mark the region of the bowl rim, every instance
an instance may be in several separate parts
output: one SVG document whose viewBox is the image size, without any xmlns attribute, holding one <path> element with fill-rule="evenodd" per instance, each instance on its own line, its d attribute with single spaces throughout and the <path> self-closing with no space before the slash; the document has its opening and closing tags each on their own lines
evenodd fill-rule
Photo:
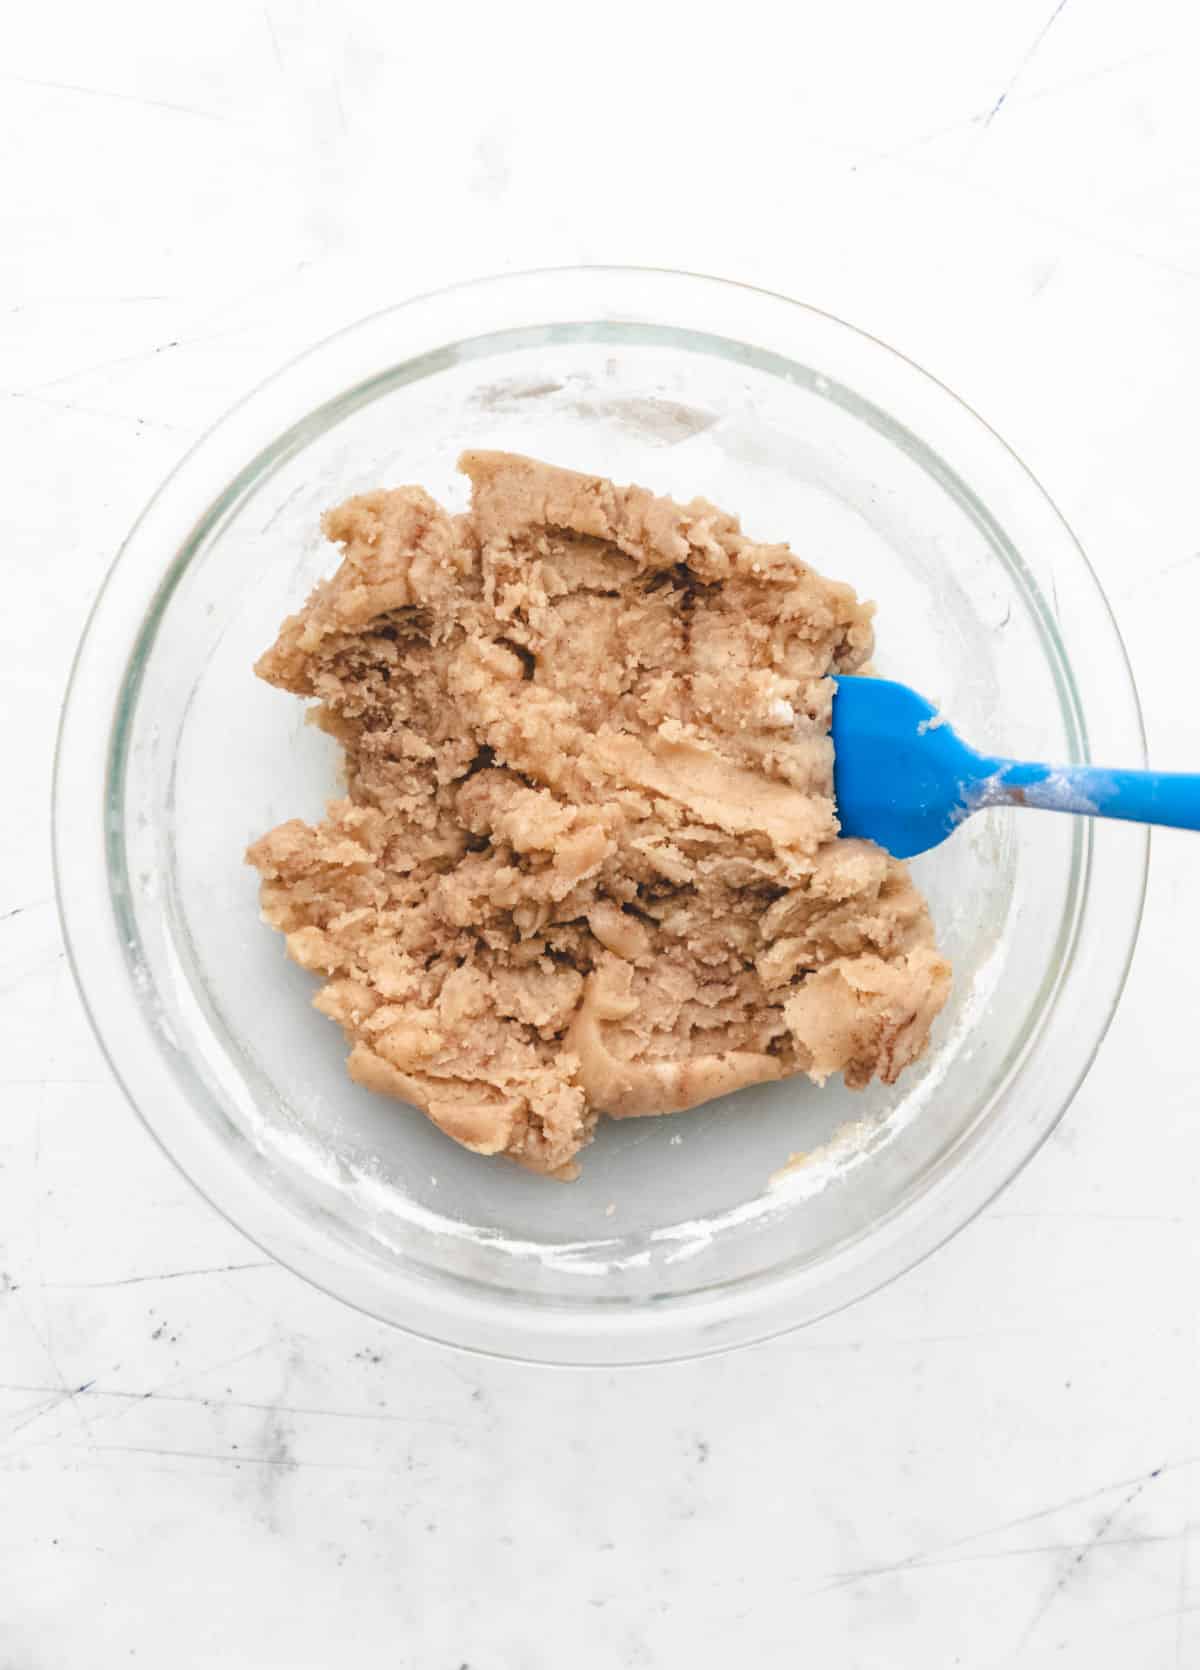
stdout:
<svg viewBox="0 0 1200 1670">
<path fill-rule="evenodd" d="M 209 1164 L 182 1135 L 192 1121 L 176 1121 L 156 1107 L 152 1114 L 134 1089 L 133 1044 L 105 1025 L 110 972 L 101 967 L 103 932 L 83 930 L 85 869 L 75 848 L 80 801 L 73 788 L 96 781 L 96 771 L 81 769 L 82 751 L 93 748 L 107 720 L 106 761 L 111 757 L 120 695 L 128 677 L 131 656 L 121 655 L 112 709 L 95 700 L 85 675 L 104 634 L 98 629 L 115 597 L 123 565 L 181 480 L 231 424 L 303 368 L 332 353 L 349 338 L 400 315 L 411 317 L 424 306 L 490 290 L 494 294 L 557 280 L 577 284 L 604 279 L 628 286 L 682 283 L 726 296 L 732 293 L 797 312 L 869 348 L 871 355 L 903 367 L 914 383 L 936 390 L 938 399 L 982 433 L 1048 513 L 1069 547 L 1115 657 L 1108 657 L 1124 676 L 1121 694 L 1139 760 L 1145 761 L 1145 730 L 1128 657 L 1110 605 L 1084 552 L 1049 495 L 1009 445 L 963 400 L 911 358 L 829 312 L 759 287 L 667 268 L 600 265 L 541 268 L 469 280 L 432 290 L 367 315 L 309 347 L 260 383 L 205 430 L 168 475 L 131 528 L 92 605 L 73 660 L 60 719 L 53 778 L 53 856 L 60 923 L 71 969 L 97 1040 L 118 1084 L 160 1147 L 220 1213 L 272 1257 L 339 1299 L 423 1337 L 490 1355 L 526 1360 L 600 1364 L 663 1361 L 709 1354 L 774 1336 L 839 1310 L 915 1266 L 969 1222 L 1025 1166 L 1058 1123 L 1092 1063 L 1119 1001 L 1136 943 L 1146 885 L 1149 838 L 1145 830 L 1126 838 L 1126 848 L 1138 857 L 1124 878 L 1125 933 L 1106 935 L 1108 958 L 1103 1001 L 1089 1019 L 1090 1039 L 1055 1098 L 1056 1108 L 1025 1132 L 985 1188 L 976 1187 L 968 1210 L 942 1208 L 939 1222 L 927 1224 L 918 1244 L 883 1260 L 884 1268 L 860 1268 L 880 1264 L 880 1248 L 869 1258 L 851 1260 L 841 1292 L 797 1315 L 783 1299 L 717 1326 L 692 1313 L 713 1304 L 712 1291 L 672 1297 L 659 1307 L 643 1302 L 620 1313 L 620 1347 L 584 1326 L 567 1351 L 553 1324 L 553 1306 L 547 1308 L 538 1327 L 526 1316 L 520 1326 L 493 1318 L 478 1326 L 438 1328 L 445 1293 L 414 1294 L 416 1318 L 379 1304 L 377 1294 L 352 1293 L 336 1276 L 353 1262 L 312 1248 L 291 1207 L 277 1201 L 262 1229 L 263 1191 L 234 1187 L 231 1170 L 214 1185 Z M 136 644 L 162 596 L 180 547 L 171 550 L 131 641 Z M 1089 824 L 1075 929 L 1079 928 L 1088 896 L 1093 844 Z M 1056 967 L 1056 986 L 1071 973 L 1071 945 Z M 680 1321 L 670 1344 L 661 1338 L 668 1310 Z M 785 1284 L 787 1275 L 768 1271 L 754 1278 L 760 1285 Z M 1051 633 L 1070 676 L 1071 664 L 1052 624 Z M 113 832 L 101 816 L 102 838 L 95 848 L 104 849 Z M 417 1288 L 438 1286 L 409 1272 L 407 1278 Z M 107 889 L 101 910 L 114 908 Z M 130 641 L 111 633 L 123 651 Z"/>
</svg>

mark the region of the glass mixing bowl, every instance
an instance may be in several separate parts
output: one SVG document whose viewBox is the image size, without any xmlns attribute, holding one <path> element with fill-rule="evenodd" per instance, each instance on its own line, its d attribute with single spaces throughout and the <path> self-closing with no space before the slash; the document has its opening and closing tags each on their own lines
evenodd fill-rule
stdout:
<svg viewBox="0 0 1200 1670">
<path fill-rule="evenodd" d="M 454 460 L 465 447 L 510 448 L 687 499 L 701 493 L 879 603 L 877 667 L 935 698 L 967 738 L 1008 757 L 1137 765 L 1145 758 L 1137 699 L 1115 625 L 1082 552 L 1045 494 L 995 434 L 938 383 L 882 344 L 809 307 L 730 283 L 658 271 L 583 269 L 521 274 L 467 284 L 384 311 L 318 346 L 253 393 L 198 444 L 144 513 L 111 572 L 82 641 L 66 704 L 56 774 L 55 846 L 62 913 L 75 972 L 104 1049 L 143 1120 L 194 1183 L 261 1247 L 334 1295 L 427 1337 L 527 1360 L 608 1363 L 685 1357 L 761 1338 L 832 1311 L 898 1274 L 964 1224 L 1022 1165 L 1058 1120 L 1093 1056 L 1117 1000 L 1137 932 L 1148 840 L 1138 827 L 998 809 L 977 817 L 914 867 L 955 970 L 954 993 L 925 1062 L 895 1085 L 857 1094 L 792 1079 L 669 1119 L 603 1124 L 577 1182 L 563 1186 L 460 1150 L 418 1114 L 350 1083 L 340 1030 L 309 1008 L 313 985 L 260 920 L 245 844 L 285 817 L 316 816 L 337 785 L 337 753 L 294 700 L 254 680 L 251 663 L 336 557 L 317 529 L 321 508 L 374 485 L 420 483 L 452 508 L 466 503 Z"/>
</svg>

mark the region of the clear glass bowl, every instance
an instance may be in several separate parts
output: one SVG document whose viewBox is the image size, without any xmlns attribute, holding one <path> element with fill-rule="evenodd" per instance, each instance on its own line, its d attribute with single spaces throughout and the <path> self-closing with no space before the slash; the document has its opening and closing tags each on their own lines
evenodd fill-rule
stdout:
<svg viewBox="0 0 1200 1670">
<path fill-rule="evenodd" d="M 511 448 L 686 498 L 702 493 L 879 603 L 877 667 L 936 698 L 967 738 L 1007 756 L 1137 765 L 1145 758 L 1137 699 L 1112 616 L 1075 540 L 1040 488 L 995 433 L 914 364 L 837 320 L 782 298 L 710 279 L 656 271 L 585 268 L 508 276 L 454 288 L 386 311 L 319 345 L 251 395 L 202 440 L 147 509 L 116 562 L 84 635 L 66 704 L 56 774 L 55 842 L 62 913 L 75 971 L 99 1036 L 136 1109 L 179 1166 L 234 1223 L 285 1264 L 366 1312 L 437 1339 L 521 1359 L 610 1364 L 715 1351 L 798 1325 L 850 1302 L 905 1269 L 964 1224 L 1024 1163 L 1060 1117 L 1095 1052 L 1122 986 L 1140 915 L 1148 842 L 1141 828 L 999 809 L 978 817 L 915 867 L 956 970 L 954 995 L 921 1070 L 862 1095 L 794 1079 L 666 1120 L 604 1124 L 575 1184 L 559 1185 L 459 1150 L 413 1110 L 375 1098 L 345 1077 L 341 1032 L 310 1009 L 311 983 L 259 919 L 246 842 L 285 817 L 316 814 L 337 783 L 333 745 L 303 721 L 302 705 L 254 680 L 251 662 L 336 557 L 317 531 L 320 509 L 368 486 L 418 482 L 455 508 L 466 502 L 454 461 L 464 447 Z"/>
</svg>

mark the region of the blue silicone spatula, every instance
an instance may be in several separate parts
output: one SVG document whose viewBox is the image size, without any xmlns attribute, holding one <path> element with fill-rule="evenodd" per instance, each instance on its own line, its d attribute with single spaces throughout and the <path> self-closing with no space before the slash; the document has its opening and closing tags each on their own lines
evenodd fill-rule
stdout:
<svg viewBox="0 0 1200 1670">
<path fill-rule="evenodd" d="M 832 734 L 835 750 L 835 797 L 842 835 L 869 838 L 897 858 L 910 858 L 943 842 L 967 816 L 985 806 L 1007 804 L 1200 830 L 1200 775 L 1024 763 L 980 754 L 963 742 L 926 699 L 904 684 L 871 677 L 838 676 L 833 706 Z"/>
</svg>

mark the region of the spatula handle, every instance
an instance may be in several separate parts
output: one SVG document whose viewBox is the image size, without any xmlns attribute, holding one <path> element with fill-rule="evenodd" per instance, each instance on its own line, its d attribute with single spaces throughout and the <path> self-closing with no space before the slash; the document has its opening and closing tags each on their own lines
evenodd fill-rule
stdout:
<svg viewBox="0 0 1200 1670">
<path fill-rule="evenodd" d="M 989 774 L 978 804 L 999 803 L 1028 805 L 1044 809 L 1121 819 L 1200 831 L 1200 774 L 1101 769 L 1075 766 L 1057 767 L 998 760 L 987 763 L 996 767 L 995 775 Z"/>
</svg>

